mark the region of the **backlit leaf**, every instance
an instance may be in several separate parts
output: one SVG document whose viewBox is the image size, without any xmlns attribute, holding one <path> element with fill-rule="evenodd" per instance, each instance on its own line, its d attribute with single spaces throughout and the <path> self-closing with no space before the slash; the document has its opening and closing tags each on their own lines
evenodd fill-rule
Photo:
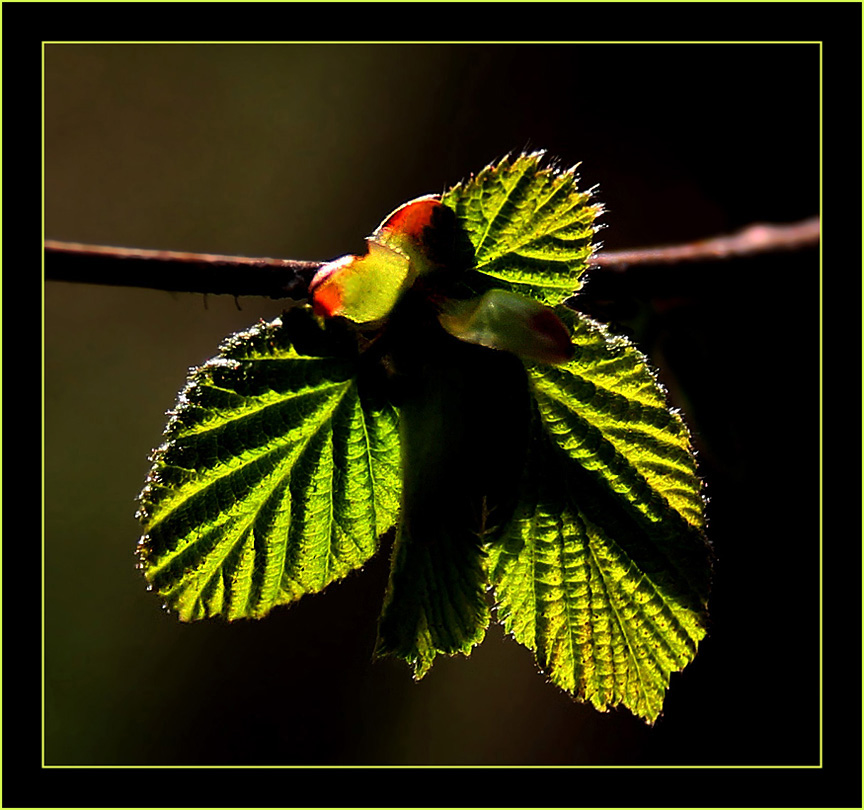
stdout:
<svg viewBox="0 0 864 810">
<path fill-rule="evenodd" d="M 325 317 L 341 316 L 360 324 L 373 324 L 387 317 L 401 296 L 416 278 L 416 274 L 412 271 L 408 257 L 404 253 L 389 248 L 373 240 L 368 240 L 368 253 L 363 256 L 348 255 L 327 263 L 318 270 L 310 286 L 315 313 Z"/>
<path fill-rule="evenodd" d="M 141 498 L 140 516 L 146 530 L 139 547 L 142 567 L 150 584 L 185 621 L 220 614 L 230 619 L 265 615 L 274 605 L 294 601 L 304 593 L 317 592 L 361 565 L 376 551 L 379 537 L 395 522 L 399 503 L 400 473 L 397 413 L 391 406 L 371 401 L 358 383 L 358 357 L 336 355 L 304 311 L 294 311 L 285 318 L 236 334 L 222 345 L 219 355 L 193 371 L 166 428 L 164 444 L 154 452 L 153 465 Z M 315 344 L 301 352 L 295 343 L 310 334 Z"/>
<path fill-rule="evenodd" d="M 669 410 L 662 390 L 640 354 L 624 339 L 613 337 L 588 318 L 558 308 L 562 318 L 571 328 L 576 355 L 562 366 L 527 365 L 536 409 L 521 502 L 504 540 L 489 546 L 488 567 L 498 603 L 498 618 L 515 639 L 534 651 L 540 666 L 559 687 L 602 710 L 621 704 L 652 723 L 659 716 L 671 673 L 682 669 L 691 661 L 706 631 L 711 552 L 702 533 L 704 505 L 687 429 L 678 415 Z"/>
<path fill-rule="evenodd" d="M 391 574 L 379 627 L 377 654 L 399 657 L 412 665 L 416 679 L 424 676 L 436 655 L 468 654 L 483 637 L 490 618 L 483 545 L 488 537 L 497 536 L 513 510 L 523 466 L 528 395 L 525 368 L 515 356 L 460 342 L 437 330 L 411 346 L 411 336 L 405 335 L 395 360 L 404 377 L 399 403 L 403 461 L 403 508 L 392 560 Z"/>
<path fill-rule="evenodd" d="M 437 655 L 470 654 L 472 648 L 484 638 L 490 615 L 485 596 L 487 579 L 483 566 L 483 555 L 480 541 L 470 525 L 455 527 L 453 531 L 437 535 L 430 542 L 428 537 L 412 535 L 408 526 L 403 523 L 399 529 L 393 556 L 389 586 L 380 622 L 376 654 L 380 656 L 390 655 L 404 660 L 411 665 L 418 680 L 427 673 Z"/>
<path fill-rule="evenodd" d="M 600 206 L 590 200 L 590 193 L 578 189 L 575 167 L 563 172 L 543 163 L 544 153 L 538 152 L 503 158 L 498 164 L 488 166 L 474 177 L 455 186 L 443 196 L 442 201 L 454 210 L 474 246 L 476 270 L 505 284 L 507 288 L 550 304 L 560 303 L 577 290 L 593 250 L 591 242 L 595 230 L 594 221 L 601 211 Z"/>
<path fill-rule="evenodd" d="M 569 362 L 555 366 L 531 364 L 528 369 L 544 425 L 557 444 L 575 461 L 602 478 L 649 521 L 662 524 L 680 517 L 695 528 L 704 529 L 704 503 L 688 430 L 680 414 L 669 408 L 663 391 L 645 357 L 626 339 L 611 335 L 605 327 L 565 307 L 559 307 L 555 310 L 570 329 L 575 355 Z"/>
<path fill-rule="evenodd" d="M 465 238 L 457 223 L 454 212 L 435 197 L 425 196 L 406 203 L 390 214 L 367 240 L 367 253 L 362 256 L 344 256 L 323 265 L 317 272 L 310 285 L 310 294 L 315 312 L 324 317 L 340 316 L 359 324 L 376 326 L 389 315 L 402 296 L 418 278 L 438 270 L 450 275 L 461 269 L 471 250 L 462 244 Z"/>
<path fill-rule="evenodd" d="M 480 296 L 466 300 L 455 300 L 446 302 L 438 316 L 439 322 L 448 333 L 462 341 L 510 352 L 524 359 L 541 362 L 559 363 L 571 358 L 573 351 L 568 331 L 552 308 L 541 304 L 530 298 L 502 289 L 490 289 Z"/>
</svg>

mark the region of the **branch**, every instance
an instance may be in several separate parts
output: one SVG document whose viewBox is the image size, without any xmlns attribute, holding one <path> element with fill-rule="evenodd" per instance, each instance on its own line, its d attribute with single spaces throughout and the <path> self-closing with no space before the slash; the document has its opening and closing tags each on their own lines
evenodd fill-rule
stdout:
<svg viewBox="0 0 864 810">
<path fill-rule="evenodd" d="M 147 288 L 162 290 L 211 294 L 250 295 L 278 298 L 303 298 L 307 296 L 309 283 L 322 262 L 234 256 L 102 246 L 45 240 L 45 280 Z"/>
<path fill-rule="evenodd" d="M 147 288 L 171 291 L 303 299 L 308 296 L 308 284 L 323 262 L 234 256 L 100 246 L 45 240 L 45 280 Z M 789 225 L 752 225 L 735 234 L 682 245 L 634 250 L 598 252 L 591 260 L 592 267 L 620 271 L 632 266 L 667 264 L 722 259 L 817 246 L 820 236 L 820 223 L 818 217 Z"/>
<path fill-rule="evenodd" d="M 799 249 L 818 245 L 820 237 L 820 221 L 818 217 L 786 225 L 760 224 L 751 225 L 732 235 L 722 236 L 681 245 L 653 248 L 598 253 L 592 260 L 593 266 L 616 271 L 621 271 L 632 265 L 663 265 L 750 256 L 768 252 Z"/>
</svg>

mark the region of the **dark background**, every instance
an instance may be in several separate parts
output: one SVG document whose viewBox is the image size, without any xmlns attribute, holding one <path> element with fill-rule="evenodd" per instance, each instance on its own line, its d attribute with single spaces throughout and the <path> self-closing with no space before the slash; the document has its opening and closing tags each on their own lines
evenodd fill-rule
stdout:
<svg viewBox="0 0 864 810">
<path fill-rule="evenodd" d="M 578 306 L 634 338 L 659 368 L 662 380 L 691 425 L 711 500 L 709 534 L 718 556 L 710 633 L 693 664 L 673 679 L 662 719 L 651 729 L 623 710 L 601 715 L 542 682 L 529 653 L 493 626 L 470 658 L 441 659 L 419 685 L 398 662 L 370 661 L 387 573 L 387 551 L 342 583 L 258 622 L 182 624 L 162 611 L 135 568 L 135 499 L 186 369 L 213 356 L 222 337 L 281 311 L 277 301 L 193 295 L 48 283 L 45 287 L 44 751 L 46 764 L 127 765 L 251 764 L 380 765 L 814 765 L 820 762 L 819 254 L 816 250 L 729 262 L 593 275 Z M 721 234 L 757 221 L 786 222 L 816 215 L 820 209 L 820 51 L 817 45 L 46 45 L 45 49 L 45 237 L 148 248 L 321 259 L 362 250 L 362 239 L 398 203 L 443 189 L 510 151 L 544 147 L 565 166 L 582 161 L 581 176 L 607 208 L 601 239 L 608 249 L 673 243 Z"/>
</svg>

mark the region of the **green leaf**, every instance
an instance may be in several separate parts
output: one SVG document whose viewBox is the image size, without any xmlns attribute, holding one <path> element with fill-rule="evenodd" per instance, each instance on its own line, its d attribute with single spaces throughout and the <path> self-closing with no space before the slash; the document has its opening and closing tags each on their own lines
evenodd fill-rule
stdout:
<svg viewBox="0 0 864 810">
<path fill-rule="evenodd" d="M 666 405 L 664 393 L 641 354 L 624 339 L 610 336 L 603 327 L 562 307 L 557 311 L 570 328 L 577 354 L 571 362 L 557 367 L 527 364 L 535 405 L 532 439 L 520 503 L 504 540 L 489 547 L 488 567 L 498 603 L 498 618 L 515 639 L 535 652 L 539 665 L 558 686 L 602 711 L 620 704 L 651 723 L 659 716 L 671 673 L 682 669 L 692 660 L 706 627 L 711 553 L 703 534 L 703 501 L 688 432 L 679 416 Z"/>
<path fill-rule="evenodd" d="M 323 265 L 309 286 L 315 312 L 324 317 L 341 316 L 360 324 L 373 324 L 387 317 L 401 296 L 412 284 L 416 276 L 411 270 L 408 257 L 402 253 L 391 249 L 372 240 L 368 240 L 368 253 L 364 256 L 345 256 Z"/>
<path fill-rule="evenodd" d="M 574 167 L 566 171 L 543 165 L 544 152 L 502 158 L 498 164 L 488 166 L 475 177 L 451 188 L 441 200 L 454 210 L 474 247 L 476 270 L 502 283 L 507 288 L 550 304 L 560 303 L 577 290 L 593 250 L 591 242 L 595 230 L 594 221 L 601 212 L 600 205 L 590 203 L 590 192 L 579 191 Z"/>
<path fill-rule="evenodd" d="M 527 367 L 545 427 L 561 449 L 586 469 L 593 471 L 651 523 L 675 522 L 677 515 L 696 528 L 704 528 L 704 502 L 688 429 L 679 413 L 667 406 L 665 394 L 646 358 L 625 338 L 610 334 L 606 327 L 563 306 L 555 310 L 570 330 L 575 355 L 568 363 L 556 366 L 533 364 Z"/>
<path fill-rule="evenodd" d="M 489 622 L 488 579 L 484 566 L 484 541 L 499 534 L 515 507 L 525 454 L 528 403 L 527 380 L 523 364 L 514 356 L 458 341 L 439 331 L 432 331 L 421 338 L 401 333 L 395 361 L 402 383 L 399 403 L 403 461 L 403 508 L 380 625 L 376 654 L 396 656 L 411 664 L 418 680 L 427 672 L 437 654 L 468 654 L 482 639 Z"/>
<path fill-rule="evenodd" d="M 360 324 L 374 325 L 387 317 L 402 296 L 418 278 L 443 266 L 452 271 L 451 262 L 457 258 L 456 236 L 459 230 L 454 212 L 432 196 L 425 196 L 404 204 L 391 213 L 367 240 L 368 253 L 363 256 L 344 256 L 321 266 L 310 284 L 309 290 L 316 314 L 326 317 L 340 316 Z M 442 252 L 442 245 L 451 248 Z"/>
<path fill-rule="evenodd" d="M 521 295 L 500 289 L 491 289 L 473 299 L 446 301 L 438 315 L 439 324 L 451 335 L 462 341 L 510 352 L 524 359 L 542 362 L 559 363 L 569 359 L 573 353 L 568 331 L 551 308 Z"/>
<path fill-rule="evenodd" d="M 141 566 L 150 584 L 185 621 L 220 614 L 230 619 L 264 615 L 275 605 L 294 601 L 304 593 L 317 592 L 361 565 L 376 551 L 380 535 L 394 524 L 399 507 L 400 467 L 397 413 L 392 406 L 378 402 L 365 391 L 359 376 L 361 360 L 319 329 L 304 310 L 294 310 L 281 319 L 232 336 L 221 346 L 219 355 L 193 371 L 166 428 L 163 445 L 154 452 L 152 469 L 139 501 L 145 533 L 139 544 Z"/>
<path fill-rule="evenodd" d="M 390 580 L 379 627 L 376 655 L 400 657 L 413 667 L 415 679 L 419 680 L 427 673 L 437 655 L 468 654 L 484 637 L 490 616 L 485 596 L 487 581 L 480 540 L 471 525 L 455 526 L 445 533 L 422 531 L 414 535 L 404 522 L 400 526 L 394 550 Z"/>
</svg>

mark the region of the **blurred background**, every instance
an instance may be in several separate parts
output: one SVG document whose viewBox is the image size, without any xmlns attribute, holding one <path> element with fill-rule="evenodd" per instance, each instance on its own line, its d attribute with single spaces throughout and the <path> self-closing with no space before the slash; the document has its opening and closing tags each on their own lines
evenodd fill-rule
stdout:
<svg viewBox="0 0 864 810">
<path fill-rule="evenodd" d="M 693 664 L 673 679 L 662 719 L 651 729 L 622 710 L 603 715 L 572 701 L 537 674 L 530 654 L 493 626 L 470 658 L 440 659 L 419 685 L 399 662 L 371 660 L 390 550 L 338 585 L 257 622 L 181 624 L 163 611 L 135 567 L 135 499 L 187 368 L 210 358 L 225 335 L 281 313 L 279 301 L 45 283 L 45 459 L 44 626 L 45 762 L 54 765 L 316 764 L 321 765 L 788 765 L 817 763 L 819 752 L 818 252 L 810 251 L 733 261 L 593 274 L 578 307 L 633 338 L 650 357 L 691 426 L 710 497 L 709 534 L 718 555 L 710 632 Z M 813 45 L 91 45 L 45 46 L 45 237 L 135 247 L 322 260 L 363 249 L 363 240 L 389 211 L 410 198 L 443 190 L 508 152 L 544 148 L 565 166 L 579 162 L 583 181 L 607 207 L 601 239 L 607 249 L 667 244 L 718 235 L 757 221 L 790 222 L 819 213 L 819 49 Z M 814 379 L 788 400 L 785 387 L 810 369 Z"/>
</svg>

